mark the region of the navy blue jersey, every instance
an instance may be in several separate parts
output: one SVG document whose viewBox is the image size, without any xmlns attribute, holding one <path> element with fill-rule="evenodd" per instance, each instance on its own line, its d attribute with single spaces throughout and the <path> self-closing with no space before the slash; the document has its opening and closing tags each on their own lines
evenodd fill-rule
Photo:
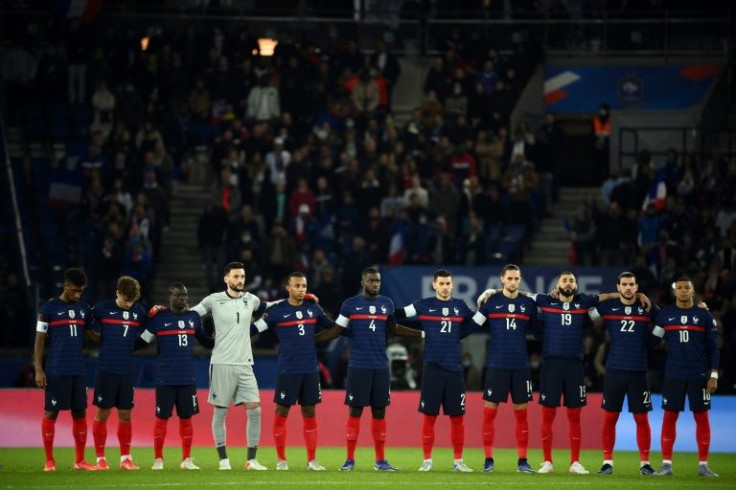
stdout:
<svg viewBox="0 0 736 490">
<path fill-rule="evenodd" d="M 658 310 L 653 308 L 650 313 L 638 300 L 632 305 L 624 305 L 619 298 L 602 302 L 591 313 L 594 318 L 596 312 L 604 320 L 604 327 L 608 333 L 609 342 L 606 366 L 609 369 L 640 372 L 647 371 L 647 351 L 652 338 L 652 323 Z"/>
<path fill-rule="evenodd" d="M 72 303 L 67 303 L 58 298 L 53 298 L 42 304 L 39 310 L 40 317 L 37 324 L 37 332 L 46 333 L 48 350 L 45 369 L 47 376 L 64 376 L 85 375 L 85 370 L 82 351 L 85 337 L 85 332 L 91 325 L 90 321 L 91 317 L 89 305 L 80 301 Z"/>
<path fill-rule="evenodd" d="M 394 305 L 391 299 L 380 295 L 372 299 L 367 298 L 361 295 L 346 299 L 341 306 L 340 314 L 335 323 L 346 329 L 351 340 L 350 353 L 347 367 L 366 369 L 377 369 L 388 368 L 388 361 L 386 352 L 387 330 L 387 325 L 395 322 Z"/>
<path fill-rule="evenodd" d="M 92 310 L 95 332 L 101 336 L 101 341 L 98 368 L 106 372 L 114 374 L 132 374 L 133 366 L 133 352 L 135 343 L 145 328 L 147 317 L 147 313 L 139 303 L 135 303 L 129 310 L 118 307 L 115 300 L 105 300 L 96 304 Z"/>
<path fill-rule="evenodd" d="M 416 301 L 402 310 L 403 315 L 407 318 L 417 317 L 425 334 L 425 343 L 424 362 L 435 364 L 446 370 L 458 372 L 462 371 L 460 340 L 464 336 L 460 325 L 471 318 L 472 312 L 462 300 L 452 298 L 447 301 L 443 301 L 435 297 L 431 297 Z"/>
<path fill-rule="evenodd" d="M 585 318 L 590 308 L 598 305 L 599 300 L 597 295 L 578 294 L 574 296 L 573 301 L 565 302 L 547 295 L 536 295 L 535 300 L 542 313 L 540 318 L 543 334 L 543 358 L 552 357 L 562 357 L 583 359 L 583 335 Z"/>
<path fill-rule="evenodd" d="M 306 374 L 318 372 L 318 363 L 315 342 L 315 338 L 317 324 L 327 329 L 334 324 L 325 314 L 320 306 L 310 301 L 298 306 L 292 306 L 286 300 L 269 308 L 255 324 L 256 328 L 261 332 L 270 327 L 275 329 L 279 342 L 279 348 L 277 370 L 277 374 Z"/>
<path fill-rule="evenodd" d="M 711 370 L 719 369 L 719 349 L 717 343 L 717 325 L 712 315 L 708 310 L 694 307 L 685 310 L 672 305 L 663 308 L 657 315 L 655 321 L 656 325 L 655 332 L 663 336 L 667 350 L 667 357 L 665 367 L 665 377 L 680 379 L 706 379 L 710 374 Z"/>
<path fill-rule="evenodd" d="M 487 302 L 483 304 L 473 318 L 478 325 L 482 325 L 488 320 L 489 324 L 490 342 L 487 355 L 486 367 L 501 369 L 519 369 L 528 367 L 528 357 L 526 341 L 528 334 L 536 333 L 538 328 L 537 309 L 535 302 L 531 298 L 521 295 L 511 299 L 501 293 L 491 296 Z"/>
<path fill-rule="evenodd" d="M 157 386 L 173 386 L 190 385 L 195 383 L 194 362 L 192 356 L 195 337 L 205 336 L 198 312 L 190 311 L 176 313 L 167 308 L 148 320 L 146 328 L 157 340 L 157 356 L 155 381 Z"/>
</svg>

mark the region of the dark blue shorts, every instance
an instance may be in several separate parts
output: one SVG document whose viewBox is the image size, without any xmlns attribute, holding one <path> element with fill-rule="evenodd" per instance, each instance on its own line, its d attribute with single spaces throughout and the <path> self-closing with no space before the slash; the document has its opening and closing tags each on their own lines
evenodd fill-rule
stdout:
<svg viewBox="0 0 736 490">
<path fill-rule="evenodd" d="M 564 406 L 568 408 L 577 408 L 587 405 L 586 388 L 584 381 L 584 373 L 582 361 L 575 358 L 544 358 L 540 376 L 540 392 L 539 401 L 541 405 L 549 407 L 556 407 L 560 405 L 560 397 L 564 395 Z"/>
<path fill-rule="evenodd" d="M 51 411 L 70 410 L 74 411 L 85 410 L 87 407 L 86 385 L 85 376 L 47 376 L 47 386 L 45 390 L 45 411 Z"/>
<path fill-rule="evenodd" d="M 485 384 L 484 388 L 483 397 L 485 401 L 496 403 L 507 403 L 509 394 L 511 394 L 512 403 L 517 404 L 522 404 L 527 403 L 533 399 L 531 376 L 528 368 L 514 369 L 486 368 Z"/>
<path fill-rule="evenodd" d="M 297 402 L 303 406 L 312 406 L 321 403 L 321 390 L 319 372 L 304 374 L 281 374 L 277 375 L 274 396 L 274 402 L 281 405 L 288 406 L 294 406 Z"/>
<path fill-rule="evenodd" d="M 651 394 L 649 387 L 647 372 L 627 371 L 607 369 L 604 380 L 603 387 L 602 409 L 613 412 L 622 412 L 624 397 L 628 397 L 628 408 L 630 413 L 645 413 L 652 410 Z"/>
<path fill-rule="evenodd" d="M 710 410 L 711 406 L 711 395 L 707 390 L 707 385 L 708 379 L 690 380 L 670 378 L 665 378 L 662 389 L 662 409 L 680 412 L 685 410 L 685 399 L 688 399 L 690 410 L 694 412 L 697 411 Z"/>
<path fill-rule="evenodd" d="M 364 407 L 368 406 L 376 408 L 381 408 L 390 405 L 390 374 L 388 368 L 380 369 L 372 369 L 348 368 L 345 400 L 344 404 L 353 407 Z"/>
<path fill-rule="evenodd" d="M 428 415 L 438 415 L 441 405 L 445 415 L 453 416 L 464 415 L 466 407 L 466 399 L 463 372 L 449 371 L 431 363 L 424 366 L 421 389 L 421 398 L 418 411 Z"/>
<path fill-rule="evenodd" d="M 134 405 L 134 394 L 133 379 L 132 375 L 126 374 L 114 374 L 98 370 L 96 378 L 93 404 L 102 409 L 116 408 L 125 410 L 132 409 Z"/>
<path fill-rule="evenodd" d="M 156 411 L 155 416 L 162 419 L 167 419 L 171 417 L 175 405 L 178 417 L 184 419 L 190 418 L 194 415 L 199 413 L 199 407 L 196 388 L 194 385 L 182 385 L 178 386 L 156 386 Z"/>
</svg>

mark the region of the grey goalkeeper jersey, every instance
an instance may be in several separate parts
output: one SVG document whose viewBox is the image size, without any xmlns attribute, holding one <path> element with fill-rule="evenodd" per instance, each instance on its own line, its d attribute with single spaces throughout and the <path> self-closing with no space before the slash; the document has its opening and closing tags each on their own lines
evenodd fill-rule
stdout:
<svg viewBox="0 0 736 490">
<path fill-rule="evenodd" d="M 240 298 L 232 298 L 224 291 L 209 295 L 193 308 L 201 317 L 211 312 L 215 328 L 215 343 L 211 357 L 210 364 L 247 365 L 253 365 L 253 357 L 250 337 L 253 312 L 259 313 L 265 310 L 266 304 L 261 302 L 257 296 L 247 292 Z"/>
</svg>

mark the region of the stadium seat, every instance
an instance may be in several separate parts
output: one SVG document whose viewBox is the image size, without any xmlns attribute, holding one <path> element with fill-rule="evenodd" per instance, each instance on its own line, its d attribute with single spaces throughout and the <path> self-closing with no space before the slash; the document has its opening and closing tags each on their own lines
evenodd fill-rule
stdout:
<svg viewBox="0 0 736 490">
<path fill-rule="evenodd" d="M 63 105 L 48 105 L 46 111 L 46 116 L 49 121 L 66 121 L 68 118 L 67 107 Z"/>
</svg>

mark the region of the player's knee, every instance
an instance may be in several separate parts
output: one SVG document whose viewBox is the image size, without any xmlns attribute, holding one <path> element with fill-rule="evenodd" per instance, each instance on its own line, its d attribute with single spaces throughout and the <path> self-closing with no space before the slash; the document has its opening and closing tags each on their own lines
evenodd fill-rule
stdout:
<svg viewBox="0 0 736 490">
<path fill-rule="evenodd" d="M 246 410 L 251 410 L 260 408 L 260 406 L 261 406 L 259 402 L 248 402 L 244 404 Z"/>
<path fill-rule="evenodd" d="M 358 418 L 362 416 L 363 408 L 364 407 L 350 407 L 349 410 L 349 415 L 352 417 L 358 417 Z"/>
<path fill-rule="evenodd" d="M 290 409 L 290 406 L 278 404 L 276 404 L 275 413 L 280 416 L 285 418 L 288 414 Z M 303 410 L 304 406 L 303 408 L 302 406 L 302 412 Z"/>
<path fill-rule="evenodd" d="M 301 408 L 301 412 L 303 417 L 311 418 L 315 417 L 316 413 L 316 411 L 315 406 L 302 406 Z"/>
<path fill-rule="evenodd" d="M 85 418 L 86 414 L 86 410 L 82 409 L 80 410 L 72 410 L 71 415 L 73 419 L 81 419 Z"/>
<path fill-rule="evenodd" d="M 109 417 L 111 411 L 112 410 L 108 409 L 99 408 L 95 416 L 95 420 L 101 422 L 106 422 Z"/>
<path fill-rule="evenodd" d="M 44 418 L 51 420 L 56 420 L 58 416 L 58 411 L 50 411 L 46 410 L 48 411 L 44 411 Z"/>
<path fill-rule="evenodd" d="M 131 422 L 132 415 L 132 411 L 130 410 L 118 410 L 118 417 L 121 422 Z"/>
<path fill-rule="evenodd" d="M 372 413 L 372 418 L 377 419 L 381 419 L 385 418 L 385 414 L 386 410 L 385 407 L 375 408 L 377 407 L 372 407 L 371 411 Z"/>
</svg>

